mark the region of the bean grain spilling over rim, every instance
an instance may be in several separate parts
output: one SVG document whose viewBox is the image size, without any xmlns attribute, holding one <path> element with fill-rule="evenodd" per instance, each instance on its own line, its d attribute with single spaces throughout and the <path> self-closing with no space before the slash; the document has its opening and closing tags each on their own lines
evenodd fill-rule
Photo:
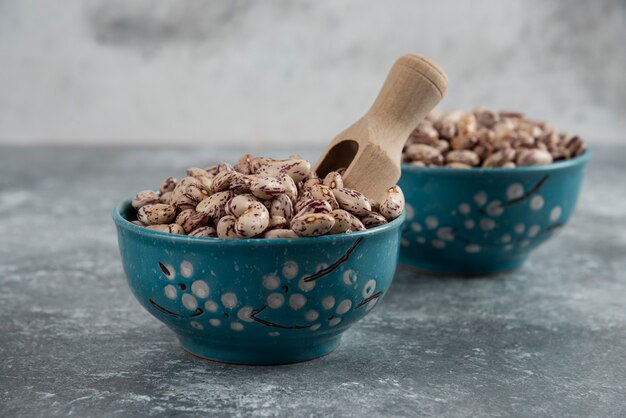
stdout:
<svg viewBox="0 0 626 418">
<path fill-rule="evenodd" d="M 509 168 L 521 166 L 542 165 L 579 156 L 585 152 L 585 144 L 580 137 L 566 133 L 560 133 L 546 122 L 531 120 L 521 113 L 507 111 L 495 112 L 481 106 L 472 112 L 454 111 L 441 114 L 433 112 L 414 130 L 408 139 L 403 151 L 403 162 L 419 166 L 443 166 L 455 168 L 488 167 L 500 167 Z"/>
<path fill-rule="evenodd" d="M 360 192 L 343 187 L 342 170 L 330 173 L 323 178 L 318 178 L 309 162 L 296 155 L 284 160 L 244 155 L 234 166 L 224 163 L 204 168 L 188 168 L 186 177 L 180 180 L 170 176 L 162 181 L 158 192 L 147 190 L 139 192 L 132 200 L 132 205 L 137 211 L 137 218 L 133 223 L 157 231 L 191 236 L 229 238 L 294 238 L 347 233 L 368 229 L 385 224 L 401 215 L 404 209 L 404 195 L 397 185 L 388 189 L 382 202 L 371 201 Z"/>
</svg>

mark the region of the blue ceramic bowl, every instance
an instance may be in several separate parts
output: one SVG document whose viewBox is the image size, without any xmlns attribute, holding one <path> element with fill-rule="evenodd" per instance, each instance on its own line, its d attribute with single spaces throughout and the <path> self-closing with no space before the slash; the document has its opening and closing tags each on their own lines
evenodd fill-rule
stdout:
<svg viewBox="0 0 626 418">
<path fill-rule="evenodd" d="M 515 168 L 497 168 L 455 169 L 442 167 L 419 167 L 411 165 L 403 165 L 399 184 L 404 193 L 407 204 L 407 218 L 401 242 L 400 262 L 424 270 L 436 272 L 468 274 L 490 273 L 515 269 L 523 263 L 531 252 L 561 229 L 573 213 L 590 153 L 586 152 L 580 157 L 547 165 Z"/>
<path fill-rule="evenodd" d="M 154 316 L 175 332 L 183 348 L 200 357 L 224 362 L 246 364 L 282 364 L 307 360 L 327 354 L 339 345 L 341 334 L 377 304 L 389 288 L 396 269 L 403 216 L 383 226 L 356 233 L 297 239 L 227 239 L 192 237 L 162 233 L 140 227 L 128 221 L 135 213 L 127 199 L 114 209 L 113 213 L 123 265 L 129 286 L 140 303 Z"/>
</svg>

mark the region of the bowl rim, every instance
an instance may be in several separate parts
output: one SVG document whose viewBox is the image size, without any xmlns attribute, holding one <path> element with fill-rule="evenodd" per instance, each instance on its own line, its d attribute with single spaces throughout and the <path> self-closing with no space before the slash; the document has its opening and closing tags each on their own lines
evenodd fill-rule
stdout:
<svg viewBox="0 0 626 418">
<path fill-rule="evenodd" d="M 382 234 L 390 230 L 401 228 L 407 215 L 406 208 L 399 217 L 381 226 L 368 229 L 347 234 L 338 234 L 313 237 L 283 238 L 242 238 L 234 239 L 211 237 L 198 237 L 168 233 L 151 230 L 133 223 L 125 218 L 122 214 L 131 205 L 132 197 L 120 201 L 112 210 L 112 217 L 117 227 L 125 229 L 137 235 L 141 235 L 155 239 L 181 243 L 202 245 L 235 246 L 243 246 L 252 244 L 265 246 L 296 245 L 307 245 L 332 241 L 336 242 L 339 241 L 352 242 L 356 239 L 363 237 Z"/>
<path fill-rule="evenodd" d="M 574 158 L 563 160 L 548 164 L 508 168 L 496 167 L 491 168 L 480 167 L 467 169 L 463 169 L 448 167 L 442 167 L 438 166 L 430 167 L 426 166 L 422 167 L 406 163 L 401 163 L 402 172 L 433 174 L 444 175 L 455 175 L 459 174 L 468 175 L 484 175 L 489 173 L 500 174 L 505 174 L 554 171 L 571 167 L 587 163 L 593 153 L 587 149 L 583 154 Z"/>
</svg>

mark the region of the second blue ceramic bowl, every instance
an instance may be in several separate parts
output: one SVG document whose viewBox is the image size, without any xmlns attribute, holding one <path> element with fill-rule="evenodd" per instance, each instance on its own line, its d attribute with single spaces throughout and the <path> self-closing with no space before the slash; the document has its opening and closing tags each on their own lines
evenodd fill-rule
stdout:
<svg viewBox="0 0 626 418">
<path fill-rule="evenodd" d="M 360 232 L 311 238 L 281 239 L 225 239 L 192 237 L 155 232 L 128 222 L 135 213 L 127 199 L 114 209 L 113 213 L 124 270 L 131 290 L 145 309 L 175 332 L 182 346 L 197 356 L 224 362 L 246 364 L 278 364 L 302 361 L 325 355 L 338 346 L 342 333 L 362 317 L 380 301 L 390 286 L 396 269 L 403 216 L 383 226 Z"/>
<path fill-rule="evenodd" d="M 586 165 L 591 155 L 588 151 L 580 157 L 547 165 L 513 168 L 492 168 L 458 169 L 442 167 L 420 167 L 404 164 L 399 184 L 404 192 L 407 205 L 407 218 L 401 243 L 400 262 L 424 270 L 436 272 L 469 274 L 490 273 L 515 269 L 523 263 L 531 252 L 561 229 L 573 213 L 578 197 Z"/>
</svg>

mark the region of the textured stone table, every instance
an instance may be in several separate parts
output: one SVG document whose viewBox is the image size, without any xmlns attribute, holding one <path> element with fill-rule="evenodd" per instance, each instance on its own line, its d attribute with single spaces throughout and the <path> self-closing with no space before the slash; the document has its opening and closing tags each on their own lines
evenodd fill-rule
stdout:
<svg viewBox="0 0 626 418">
<path fill-rule="evenodd" d="M 348 331 L 340 348 L 329 356 L 306 363 L 277 367 L 242 367 L 199 361 L 180 350 L 172 333 L 139 306 L 125 284 L 110 211 L 115 202 L 169 174 L 182 174 L 184 167 L 237 158 L 239 151 L 118 149 L 0 149 L 0 415 L 9 417 L 46 415 L 107 416 L 175 415 L 391 416 L 626 416 L 626 148 L 596 149 L 577 212 L 565 229 L 531 258 L 521 270 L 504 276 L 471 279 L 428 277 L 400 267 L 390 293 L 371 315 Z M 303 150 L 303 156 L 314 158 L 316 150 Z"/>
</svg>

